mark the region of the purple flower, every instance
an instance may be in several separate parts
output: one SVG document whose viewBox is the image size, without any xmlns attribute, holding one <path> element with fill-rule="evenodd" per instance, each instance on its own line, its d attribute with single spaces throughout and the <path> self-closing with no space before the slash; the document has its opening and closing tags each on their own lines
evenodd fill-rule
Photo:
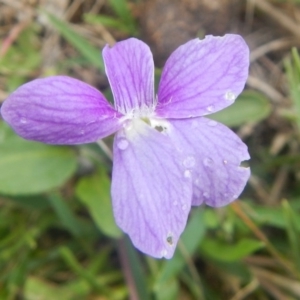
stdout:
<svg viewBox="0 0 300 300">
<path fill-rule="evenodd" d="M 242 161 L 249 159 L 247 148 L 240 138 L 224 125 L 203 116 L 216 112 L 232 104 L 243 89 L 248 75 L 249 59 L 249 50 L 243 39 L 237 35 L 228 34 L 223 37 L 207 36 L 204 40 L 194 39 L 175 50 L 167 61 L 163 70 L 156 97 L 154 93 L 154 67 L 152 55 L 148 46 L 139 40 L 132 38 L 118 43 L 112 47 L 106 46 L 103 51 L 106 70 L 114 96 L 115 104 L 114 108 L 109 104 L 101 93 L 92 87 L 78 80 L 63 76 L 57 76 L 34 80 L 22 86 L 9 96 L 2 106 L 1 111 L 3 118 L 21 136 L 27 139 L 53 144 L 77 144 L 94 142 L 115 132 L 113 151 L 114 158 L 111 191 L 115 219 L 120 228 L 129 235 L 134 245 L 143 252 L 158 258 L 164 257 L 171 258 L 179 238 L 185 227 L 191 206 L 204 203 L 210 206 L 217 207 L 223 206 L 235 200 L 241 193 L 250 175 L 250 169 L 239 166 Z"/>
</svg>

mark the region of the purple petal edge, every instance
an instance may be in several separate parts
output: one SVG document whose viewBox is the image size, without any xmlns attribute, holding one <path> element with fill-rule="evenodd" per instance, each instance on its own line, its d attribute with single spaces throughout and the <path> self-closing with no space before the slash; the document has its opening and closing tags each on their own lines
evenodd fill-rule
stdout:
<svg viewBox="0 0 300 300">
<path fill-rule="evenodd" d="M 250 168 L 241 167 L 240 163 L 250 158 L 247 147 L 237 135 L 224 125 L 204 117 L 176 120 L 170 120 L 174 130 L 170 134 L 175 147 L 181 150 L 187 156 L 183 163 L 191 173 L 193 180 L 193 198 L 192 205 L 200 205 L 203 203 L 213 207 L 219 207 L 224 206 L 237 199 L 242 192 L 250 176 Z"/>
<path fill-rule="evenodd" d="M 131 38 L 117 43 L 112 47 L 106 46 L 103 50 L 103 57 L 105 64 L 106 71 L 114 96 L 115 108 L 120 112 L 124 114 L 130 114 L 145 108 L 154 110 L 154 64 L 152 54 L 148 45 L 137 39 Z"/>
<path fill-rule="evenodd" d="M 204 40 L 194 39 L 181 46 L 173 52 L 167 61 L 163 69 L 158 91 L 158 104 L 156 110 L 156 114 L 161 117 L 168 118 L 187 118 L 207 115 L 218 111 L 232 104 L 243 89 L 249 72 L 249 48 L 241 36 L 232 34 L 228 34 L 222 37 L 206 36 Z"/>
<path fill-rule="evenodd" d="M 14 129 L 17 134 L 26 139 L 52 144 L 77 144 L 94 142 L 115 132 L 122 126 L 118 120 L 123 116 L 111 106 L 100 92 L 91 86 L 76 79 L 65 76 L 53 76 L 48 78 L 37 79 L 23 85 L 10 95 L 4 102 L 1 108 L 1 114 L 4 120 Z"/>
</svg>

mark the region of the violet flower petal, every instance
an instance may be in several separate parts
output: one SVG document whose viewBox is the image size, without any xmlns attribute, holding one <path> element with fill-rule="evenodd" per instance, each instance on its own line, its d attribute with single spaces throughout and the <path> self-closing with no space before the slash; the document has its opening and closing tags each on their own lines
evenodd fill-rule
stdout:
<svg viewBox="0 0 300 300">
<path fill-rule="evenodd" d="M 181 46 L 173 52 L 167 61 L 162 73 L 158 91 L 158 105 L 156 110 L 157 116 L 168 118 L 183 118 L 206 115 L 220 110 L 232 104 L 243 89 L 248 75 L 249 61 L 249 49 L 242 37 L 237 35 L 228 34 L 223 37 L 206 36 L 205 40 L 194 39 Z"/>
<path fill-rule="evenodd" d="M 154 109 L 154 64 L 152 54 L 148 46 L 141 41 L 131 37 L 130 39 L 116 43 L 113 47 L 106 46 L 103 50 L 103 56 L 107 75 L 114 95 L 115 107 L 118 111 L 124 114 L 131 114 L 135 112 L 139 109 L 143 110 Z"/>
<path fill-rule="evenodd" d="M 115 132 L 122 126 L 118 119 L 123 116 L 111 106 L 100 92 L 88 84 L 72 78 L 64 76 L 54 76 L 41 79 L 37 79 L 21 86 L 6 99 L 1 108 L 1 114 L 5 121 L 21 136 L 26 139 L 38 141 L 51 144 L 77 144 L 94 142 Z"/>
<path fill-rule="evenodd" d="M 169 137 L 152 128 L 140 120 L 133 120 L 133 127 L 128 130 L 119 131 L 115 137 L 113 150 L 114 158 L 111 193 L 115 219 L 119 227 L 129 235 L 136 248 L 145 253 L 157 258 L 171 258 L 173 254 L 180 235 L 185 227 L 190 209 L 192 196 L 192 179 L 184 173 L 184 169 L 181 164 L 181 157 L 172 144 Z"/>
<path fill-rule="evenodd" d="M 238 198 L 245 186 L 250 176 L 250 169 L 240 166 L 241 162 L 250 158 L 247 147 L 237 135 L 225 126 L 213 120 L 202 117 L 188 119 L 168 120 L 174 128 L 170 135 L 174 143 L 178 149 L 185 153 L 186 157 L 183 164 L 191 172 L 193 179 L 193 198 L 192 205 L 198 205 L 205 203 L 210 206 L 219 207 L 226 205 Z"/>
</svg>

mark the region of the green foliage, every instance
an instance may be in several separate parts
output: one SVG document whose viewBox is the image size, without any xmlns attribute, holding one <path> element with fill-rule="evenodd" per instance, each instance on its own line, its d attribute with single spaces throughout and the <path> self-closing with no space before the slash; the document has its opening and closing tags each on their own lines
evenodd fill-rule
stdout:
<svg viewBox="0 0 300 300">
<path fill-rule="evenodd" d="M 231 244 L 222 242 L 213 238 L 207 238 L 201 243 L 201 251 L 204 255 L 208 256 L 212 259 L 221 261 L 228 262 L 238 261 L 258 250 L 264 247 L 264 243 L 256 240 L 247 238 L 241 239 L 235 244 Z M 220 248 L 222 250 L 220 253 Z"/>
<path fill-rule="evenodd" d="M 119 31 L 127 34 L 133 36 L 137 35 L 137 27 L 126 2 L 125 0 L 109 0 L 111 6 L 116 16 L 115 17 L 104 15 L 98 15 L 88 14 L 84 15 L 84 19 L 87 23 L 98 25 L 96 24 L 101 24 L 106 27 L 113 28 Z"/>
<path fill-rule="evenodd" d="M 18 195 L 35 194 L 47 191 L 51 189 L 62 185 L 73 175 L 77 165 L 77 161 L 75 153 L 71 148 L 50 146 L 38 143 L 25 141 L 20 139 L 14 139 L 0 143 L 0 170 L 5 170 L 5 172 L 0 172 L 0 192 L 9 195 Z"/>
<path fill-rule="evenodd" d="M 0 56 L 0 74 L 6 75 L 7 83 L 7 90 L 12 91 L 20 85 L 25 82 L 27 77 L 34 73 L 37 68 L 39 68 L 42 58 L 39 50 L 40 44 L 37 34 L 39 33 L 38 26 L 35 26 L 32 24 L 25 29 L 20 35 L 15 44 L 10 47 L 2 58 Z M 1 46 L 1 40 L 0 42 L 0 48 Z"/>
<path fill-rule="evenodd" d="M 84 204 L 88 210 L 97 226 L 102 232 L 111 237 L 117 238 L 121 236 L 121 232 L 115 223 L 112 210 L 112 206 L 110 194 L 110 181 L 104 169 L 98 168 L 96 172 L 93 175 L 84 177 L 78 182 L 76 189 L 76 193 L 78 197 Z"/>
</svg>

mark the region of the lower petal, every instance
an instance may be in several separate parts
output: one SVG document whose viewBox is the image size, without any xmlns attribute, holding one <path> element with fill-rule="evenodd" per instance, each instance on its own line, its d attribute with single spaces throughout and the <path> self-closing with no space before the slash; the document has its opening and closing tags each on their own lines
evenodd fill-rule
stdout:
<svg viewBox="0 0 300 300">
<path fill-rule="evenodd" d="M 240 166 L 241 162 L 250 158 L 248 152 L 247 147 L 235 133 L 225 126 L 215 121 L 202 117 L 189 119 L 173 120 L 169 121 L 174 129 L 170 135 L 179 150 L 186 154 L 186 158 L 184 164 L 189 167 L 193 178 L 193 198 L 192 205 L 198 205 L 205 203 L 210 206 L 219 207 L 226 205 L 238 198 L 245 186 L 250 176 L 250 169 Z"/>
<path fill-rule="evenodd" d="M 186 224 L 191 205 L 192 193 L 192 185 L 191 178 L 186 174 L 181 162 L 181 156 L 173 147 L 169 137 L 152 128 L 142 121 L 138 120 L 117 134 L 114 141 L 114 160 L 112 182 L 112 196 L 115 219 L 119 227 L 129 235 L 136 248 L 149 255 L 159 258 L 163 257 L 168 258 L 172 257 L 179 238 Z"/>
</svg>

